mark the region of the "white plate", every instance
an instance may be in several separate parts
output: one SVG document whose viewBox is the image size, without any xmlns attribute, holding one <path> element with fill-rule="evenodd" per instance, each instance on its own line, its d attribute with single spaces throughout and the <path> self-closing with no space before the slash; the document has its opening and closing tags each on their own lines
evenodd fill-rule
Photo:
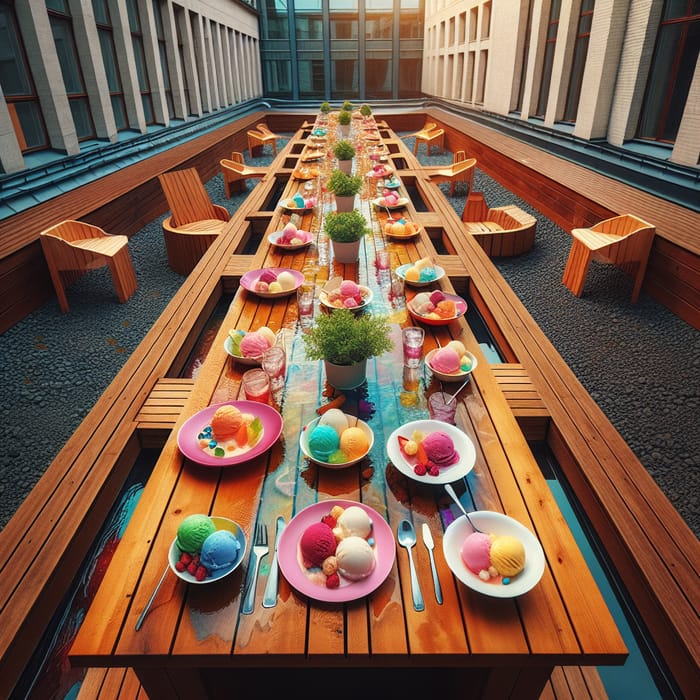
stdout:
<svg viewBox="0 0 700 700">
<path fill-rule="evenodd" d="M 366 457 L 372 449 L 374 442 L 374 435 L 372 430 L 368 424 L 358 418 L 356 425 L 364 431 L 369 439 L 369 446 L 367 452 L 361 456 L 347 462 L 338 464 L 322 461 L 312 456 L 308 444 L 308 439 L 311 432 L 319 422 L 321 417 L 311 421 L 302 428 L 299 441 L 300 447 L 304 455 L 309 459 L 319 465 L 332 469 L 344 469 L 357 463 Z M 354 416 L 347 416 L 350 420 L 350 426 L 355 419 Z"/>
<path fill-rule="evenodd" d="M 359 285 L 364 303 L 355 307 L 348 309 L 354 312 L 360 311 L 366 308 L 373 300 L 373 293 L 371 289 L 363 285 Z M 319 292 L 319 302 L 325 307 L 331 310 L 339 309 L 344 307 L 336 306 L 329 302 L 328 297 L 328 289 L 322 288 Z"/>
<path fill-rule="evenodd" d="M 525 567 L 521 573 L 512 578 L 508 586 L 498 582 L 483 581 L 466 566 L 461 557 L 461 547 L 466 537 L 474 531 L 463 514 L 449 525 L 443 536 L 443 552 L 447 563 L 455 576 L 469 588 L 489 596 L 501 598 L 512 598 L 526 593 L 538 583 L 544 573 L 545 559 L 541 544 L 531 531 L 519 522 L 501 513 L 490 511 L 476 511 L 469 514 L 476 527 L 485 532 L 503 535 L 511 535 L 522 541 L 526 554 Z"/>
<path fill-rule="evenodd" d="M 372 200 L 372 204 L 376 207 L 390 210 L 404 208 L 409 204 L 410 200 L 404 197 L 400 197 L 396 203 L 392 205 L 389 205 L 381 203 L 381 197 Z"/>
<path fill-rule="evenodd" d="M 409 268 L 413 267 L 413 263 L 407 263 L 400 266 L 396 269 L 396 273 L 404 280 L 406 284 L 416 287 L 426 287 L 433 283 L 438 281 L 445 276 L 445 269 L 435 264 L 433 267 L 436 273 L 436 277 L 432 280 L 428 281 L 413 281 L 406 279 L 405 273 Z"/>
<path fill-rule="evenodd" d="M 279 206 L 284 209 L 290 212 L 308 212 L 313 210 L 313 206 L 298 207 L 292 198 L 287 198 L 289 199 L 284 199 L 279 202 Z"/>
<path fill-rule="evenodd" d="M 476 459 L 476 451 L 471 439 L 456 426 L 440 421 L 426 419 L 409 422 L 394 430 L 388 439 L 386 448 L 389 459 L 400 472 L 412 479 L 429 484 L 443 484 L 455 481 L 465 476 L 473 469 Z M 417 461 L 415 457 L 407 458 L 400 449 L 398 438 L 400 436 L 410 439 L 416 429 L 426 435 L 431 432 L 442 431 L 448 434 L 452 438 L 455 449 L 459 454 L 459 459 L 457 463 L 447 467 L 441 468 L 437 476 L 415 474 L 414 467 Z"/>
<path fill-rule="evenodd" d="M 245 535 L 241 527 L 234 521 L 224 517 L 216 516 L 210 517 L 214 522 L 218 531 L 223 529 L 231 531 L 234 534 L 240 545 L 237 558 L 229 567 L 217 571 L 203 580 L 197 580 L 195 576 L 186 571 L 180 572 L 175 566 L 180 557 L 181 551 L 177 545 L 177 539 L 174 540 L 169 549 L 168 560 L 172 571 L 181 579 L 189 583 L 198 584 L 207 584 L 220 580 L 235 570 L 240 564 L 244 558 L 246 551 L 246 540 Z"/>
<path fill-rule="evenodd" d="M 302 249 L 310 245 L 313 241 L 313 236 L 309 235 L 308 240 L 302 243 L 296 244 L 289 244 L 281 243 L 280 240 L 283 235 L 284 231 L 277 231 L 268 235 L 268 241 L 273 245 L 285 250 L 297 250 Z"/>
<path fill-rule="evenodd" d="M 468 371 L 464 371 L 460 370 L 454 373 L 447 373 L 436 370 L 431 364 L 431 360 L 438 348 L 435 348 L 428 353 L 425 357 L 425 362 L 430 370 L 439 380 L 447 382 L 455 382 L 464 381 L 471 373 L 477 365 L 477 359 L 471 352 L 467 351 L 464 353 L 472 359 L 472 368 Z"/>
<path fill-rule="evenodd" d="M 254 357 L 248 357 L 237 355 L 233 352 L 232 339 L 230 335 L 224 340 L 224 347 L 227 353 L 238 362 L 244 365 L 255 366 L 260 366 L 261 364 L 262 356 L 256 358 Z"/>
</svg>

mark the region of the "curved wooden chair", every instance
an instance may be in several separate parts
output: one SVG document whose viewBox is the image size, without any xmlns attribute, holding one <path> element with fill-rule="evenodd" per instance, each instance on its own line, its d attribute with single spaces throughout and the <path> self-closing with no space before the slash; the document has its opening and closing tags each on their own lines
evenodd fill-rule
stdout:
<svg viewBox="0 0 700 700">
<path fill-rule="evenodd" d="M 432 182 L 450 182 L 450 196 L 454 195 L 456 182 L 463 182 L 467 184 L 470 194 L 473 188 L 474 172 L 477 162 L 475 158 L 466 159 L 465 151 L 459 150 L 453 155 L 453 165 L 444 167 L 440 166 L 427 167 L 423 168 Z"/>
<path fill-rule="evenodd" d="M 444 129 L 438 128 L 436 122 L 426 122 L 423 128 L 419 131 L 411 135 L 415 137 L 413 153 L 417 155 L 420 144 L 424 143 L 426 147 L 427 156 L 431 154 L 431 147 L 434 145 L 438 147 L 440 153 L 444 153 L 444 139 L 445 133 Z"/>
<path fill-rule="evenodd" d="M 163 222 L 162 226 L 169 265 L 176 273 L 184 275 L 189 274 L 214 240 L 221 233 L 231 217 L 226 208 L 212 203 L 196 169 L 191 168 L 167 172 L 158 176 L 171 213 Z"/>
<path fill-rule="evenodd" d="M 614 265 L 633 277 L 634 283 L 631 299 L 633 303 L 637 302 L 640 293 L 655 233 L 655 226 L 630 214 L 625 214 L 604 220 L 589 228 L 572 229 L 572 244 L 562 281 L 577 297 L 581 297 L 591 260 Z"/>
<path fill-rule="evenodd" d="M 474 193 L 470 191 L 462 215 L 466 233 L 471 234 L 490 257 L 510 257 L 522 254 L 530 250 L 534 244 L 537 220 L 532 216 L 515 205 L 489 208 L 482 192 Z"/>
<path fill-rule="evenodd" d="M 232 192 L 240 192 L 246 189 L 248 178 L 264 178 L 268 171 L 267 168 L 256 168 L 245 165 L 243 154 L 239 152 L 233 152 L 231 159 L 222 159 L 220 162 L 221 170 L 224 183 L 226 197 L 230 199 Z"/>
<path fill-rule="evenodd" d="M 64 287 L 70 284 L 87 271 L 108 266 L 120 303 L 126 302 L 137 289 L 137 282 L 128 248 L 128 237 L 124 235 L 110 235 L 97 226 L 75 220 L 66 220 L 40 232 L 40 240 L 62 313 L 68 313 L 69 307 Z"/>
<path fill-rule="evenodd" d="M 263 123 L 258 123 L 255 129 L 247 131 L 248 149 L 251 157 L 260 155 L 265 145 L 270 144 L 275 155 L 277 154 L 277 140 L 279 136 L 270 131 L 268 127 Z"/>
</svg>

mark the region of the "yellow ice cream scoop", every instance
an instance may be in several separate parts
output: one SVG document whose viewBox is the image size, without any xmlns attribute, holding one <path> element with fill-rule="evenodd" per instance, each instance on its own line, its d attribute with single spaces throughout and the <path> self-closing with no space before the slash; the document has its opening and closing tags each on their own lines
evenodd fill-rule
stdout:
<svg viewBox="0 0 700 700">
<path fill-rule="evenodd" d="M 507 577 L 511 577 L 520 573 L 523 569 L 525 565 L 525 550 L 521 541 L 515 537 L 508 535 L 500 535 L 494 537 L 491 545 L 490 556 L 492 566 L 497 570 L 500 575 Z"/>
<path fill-rule="evenodd" d="M 369 441 L 367 436 L 361 428 L 357 427 L 349 427 L 340 434 L 340 449 L 351 459 L 357 458 L 365 454 L 369 448 Z"/>
</svg>

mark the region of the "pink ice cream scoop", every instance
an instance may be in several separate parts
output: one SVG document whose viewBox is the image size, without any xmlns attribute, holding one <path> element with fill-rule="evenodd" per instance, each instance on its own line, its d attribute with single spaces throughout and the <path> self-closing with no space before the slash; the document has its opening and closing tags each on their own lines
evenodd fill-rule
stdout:
<svg viewBox="0 0 700 700">
<path fill-rule="evenodd" d="M 243 336 L 240 343 L 240 349 L 242 356 L 253 358 L 261 357 L 265 351 L 270 347 L 268 340 L 262 335 L 256 331 L 251 331 Z"/>
<path fill-rule="evenodd" d="M 265 268 L 261 273 L 258 279 L 268 284 L 277 280 L 277 274 L 271 270 Z"/>
<path fill-rule="evenodd" d="M 358 284 L 351 280 L 344 280 L 340 285 L 340 292 L 343 297 L 353 297 L 358 294 L 359 294 L 360 290 Z"/>
<path fill-rule="evenodd" d="M 436 431 L 427 435 L 422 441 L 422 445 L 429 459 L 437 466 L 448 466 L 455 463 L 459 459 L 459 455 L 454 448 L 454 444 L 451 437 L 446 433 L 442 431 Z"/>
<path fill-rule="evenodd" d="M 320 566 L 326 558 L 333 555 L 336 549 L 336 538 L 330 526 L 323 522 L 319 521 L 307 527 L 300 538 L 300 549 L 304 563 L 313 566 Z"/>
<path fill-rule="evenodd" d="M 445 294 L 440 290 L 435 290 L 430 294 L 429 298 L 431 302 L 436 305 L 440 302 L 445 300 Z"/>
<path fill-rule="evenodd" d="M 481 570 L 488 570 L 491 565 L 490 553 L 491 547 L 491 537 L 484 533 L 474 532 L 465 538 L 461 550 L 461 557 L 466 566 L 473 572 L 478 575 Z"/>
<path fill-rule="evenodd" d="M 460 357 L 454 349 L 449 347 L 444 347 L 435 351 L 430 360 L 429 365 L 439 372 L 446 373 L 454 373 L 459 371 L 461 363 Z"/>
</svg>

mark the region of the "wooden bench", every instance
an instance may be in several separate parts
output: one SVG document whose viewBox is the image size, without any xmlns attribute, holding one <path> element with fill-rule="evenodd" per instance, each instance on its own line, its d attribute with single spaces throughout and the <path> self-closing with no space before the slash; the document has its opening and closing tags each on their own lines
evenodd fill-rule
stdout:
<svg viewBox="0 0 700 700">
<path fill-rule="evenodd" d="M 158 380 L 143 404 L 136 417 L 138 431 L 141 443 L 146 448 L 159 448 L 163 446 L 174 426 L 192 392 L 194 380 L 189 378 L 179 378 L 163 377 Z"/>
</svg>

